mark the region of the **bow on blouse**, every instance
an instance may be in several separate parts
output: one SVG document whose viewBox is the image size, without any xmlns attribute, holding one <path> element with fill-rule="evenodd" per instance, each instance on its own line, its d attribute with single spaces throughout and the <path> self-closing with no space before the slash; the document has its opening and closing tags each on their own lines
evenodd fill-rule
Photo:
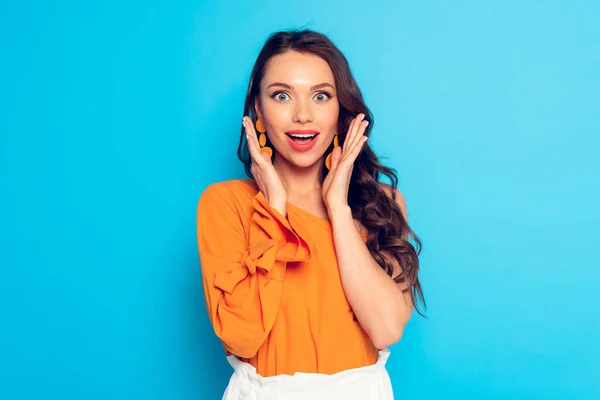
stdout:
<svg viewBox="0 0 600 400">
<path fill-rule="evenodd" d="M 268 239 L 252 244 L 243 254 L 241 262 L 241 268 L 237 268 L 229 272 L 218 274 L 215 278 L 215 285 L 225 292 L 231 294 L 236 284 L 245 278 L 250 274 L 255 274 L 258 269 L 268 274 L 271 268 L 275 264 L 277 253 L 276 242 L 272 239 Z"/>
<path fill-rule="evenodd" d="M 285 218 L 272 212 L 260 191 L 253 199 L 253 204 L 256 211 L 253 216 L 250 228 L 249 240 L 250 244 L 239 261 L 239 267 L 227 272 L 219 272 L 215 277 L 215 285 L 228 294 L 231 294 L 237 284 L 249 275 L 254 275 L 258 271 L 268 275 L 276 261 L 289 262 L 296 262 L 309 261 L 311 257 L 309 245 L 302 239 Z"/>
</svg>

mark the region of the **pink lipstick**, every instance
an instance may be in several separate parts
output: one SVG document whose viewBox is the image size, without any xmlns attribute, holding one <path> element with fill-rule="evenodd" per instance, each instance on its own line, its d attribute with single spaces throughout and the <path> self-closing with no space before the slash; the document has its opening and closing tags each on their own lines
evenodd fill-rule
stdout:
<svg viewBox="0 0 600 400">
<path fill-rule="evenodd" d="M 285 133 L 290 144 L 296 151 L 300 151 L 304 152 L 309 150 L 313 147 L 316 142 L 317 137 L 320 132 L 313 130 L 292 130 Z"/>
</svg>

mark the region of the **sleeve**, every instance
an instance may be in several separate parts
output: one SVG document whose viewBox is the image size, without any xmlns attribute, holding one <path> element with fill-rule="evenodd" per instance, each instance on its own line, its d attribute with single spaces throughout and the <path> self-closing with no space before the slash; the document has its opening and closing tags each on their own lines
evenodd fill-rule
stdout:
<svg viewBox="0 0 600 400">
<path fill-rule="evenodd" d="M 243 358 L 252 358 L 264 342 L 272 329 L 279 308 L 287 262 L 307 261 L 311 258 L 308 245 L 293 229 L 286 217 L 270 206 L 260 191 L 252 200 L 252 217 L 247 238 L 238 212 L 235 205 L 233 192 L 219 184 L 213 184 L 208 187 L 200 197 L 197 212 L 197 236 L 205 298 L 210 320 L 217 336 L 221 339 L 226 351 Z"/>
</svg>

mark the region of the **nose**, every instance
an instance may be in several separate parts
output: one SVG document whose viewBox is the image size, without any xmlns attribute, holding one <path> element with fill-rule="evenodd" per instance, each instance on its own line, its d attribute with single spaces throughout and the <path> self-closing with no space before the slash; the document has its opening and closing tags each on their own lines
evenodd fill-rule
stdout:
<svg viewBox="0 0 600 400">
<path fill-rule="evenodd" d="M 296 102 L 294 112 L 294 122 L 305 124 L 312 121 L 312 112 L 309 100 L 300 100 Z"/>
</svg>

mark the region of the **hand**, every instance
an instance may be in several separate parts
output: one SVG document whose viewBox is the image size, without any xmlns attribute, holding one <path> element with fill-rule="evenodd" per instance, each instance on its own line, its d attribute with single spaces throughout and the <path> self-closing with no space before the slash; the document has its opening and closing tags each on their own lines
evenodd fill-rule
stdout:
<svg viewBox="0 0 600 400">
<path fill-rule="evenodd" d="M 341 207 L 348 207 L 348 193 L 354 162 L 367 139 L 364 133 L 368 125 L 368 121 L 363 121 L 365 115 L 361 113 L 351 122 L 342 148 L 338 147 L 334 148 L 331 158 L 331 168 L 322 185 L 322 196 L 329 213 Z"/>
<path fill-rule="evenodd" d="M 252 175 L 260 190 L 263 194 L 269 205 L 279 211 L 283 216 L 287 216 L 287 193 L 279 175 L 272 164 L 270 156 L 265 152 L 261 152 L 257 134 L 255 130 L 254 125 L 249 117 L 243 117 L 243 125 L 246 132 L 246 136 L 250 153 L 252 159 L 251 170 Z"/>
</svg>

